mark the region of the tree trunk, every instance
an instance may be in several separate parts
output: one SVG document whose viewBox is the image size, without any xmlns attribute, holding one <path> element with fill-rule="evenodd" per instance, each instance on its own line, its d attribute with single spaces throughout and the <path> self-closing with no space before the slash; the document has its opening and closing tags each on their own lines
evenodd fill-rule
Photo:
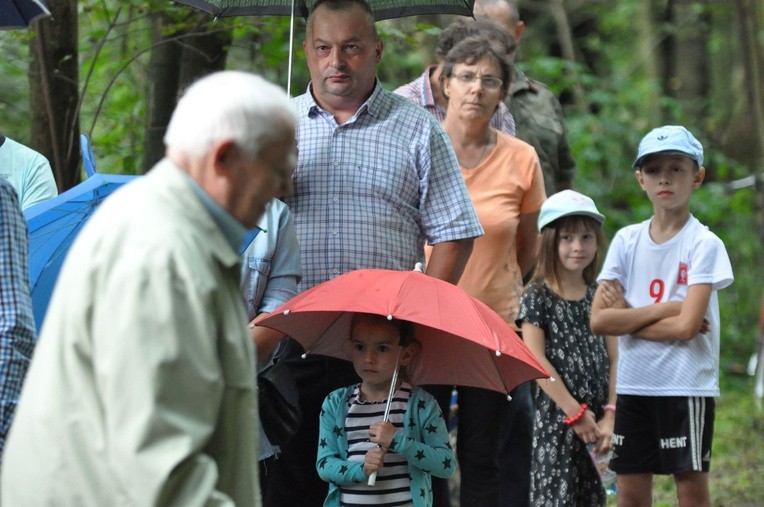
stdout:
<svg viewBox="0 0 764 507">
<path fill-rule="evenodd" d="M 161 12 L 152 13 L 152 38 L 153 48 L 151 54 L 148 71 L 149 80 L 147 129 L 144 146 L 143 171 L 148 172 L 154 164 L 164 156 L 164 148 L 163 137 L 176 102 L 182 48 L 179 42 L 173 39 L 175 34 L 166 35 L 167 24 L 173 23 L 171 19 Z"/>
<path fill-rule="evenodd" d="M 563 0 L 553 0 L 549 2 L 550 12 L 554 19 L 557 27 L 558 40 L 560 45 L 562 56 L 565 60 L 572 62 L 577 62 L 572 30 Z M 573 93 L 576 106 L 579 110 L 584 111 L 589 110 L 589 103 L 578 76 L 574 76 Z"/>
<path fill-rule="evenodd" d="M 764 171 L 764 68 L 764 52 L 758 36 L 759 32 L 759 20 L 762 12 L 757 9 L 757 0 L 740 0 L 736 2 L 740 25 L 739 36 L 740 38 L 746 79 L 744 81 L 746 97 L 752 119 L 751 129 L 752 133 L 750 147 L 753 153 L 748 162 L 753 169 L 755 173 Z"/>
<path fill-rule="evenodd" d="M 32 122 L 31 146 L 49 158 L 60 192 L 70 188 L 80 182 L 80 163 L 79 122 L 77 112 L 78 96 L 78 17 L 76 0 L 48 0 L 47 5 L 53 17 L 35 21 L 36 33 L 30 44 L 30 60 L 29 73 Z"/>
<path fill-rule="evenodd" d="M 660 68 L 659 59 L 655 50 L 657 36 L 654 24 L 653 15 L 656 7 L 655 0 L 640 2 L 637 25 L 639 36 L 639 46 L 640 62 L 644 64 L 647 77 L 651 83 L 660 83 Z M 661 118 L 660 96 L 657 90 L 652 93 L 647 102 L 645 112 L 648 116 L 646 119 L 648 125 L 654 125 L 659 123 Z"/>
<path fill-rule="evenodd" d="M 219 20 L 200 23 L 189 33 L 190 37 L 184 39 L 184 45 L 180 69 L 179 82 L 179 89 L 183 90 L 198 79 L 213 72 L 219 71 L 225 68 L 228 50 L 232 42 L 233 34 L 229 24 L 224 21 Z"/>
<path fill-rule="evenodd" d="M 705 2 L 694 0 L 669 0 L 670 13 L 675 29 L 666 68 L 666 92 L 670 95 L 676 97 L 696 125 L 702 126 L 708 114 L 710 84 L 708 62 L 710 61 L 707 36 L 710 31 L 710 26 Z"/>
<path fill-rule="evenodd" d="M 219 21 L 200 21 L 191 29 L 183 33 L 167 33 L 167 27 L 173 21 L 162 13 L 154 13 L 152 21 L 152 39 L 153 47 L 149 65 L 149 110 L 143 162 L 143 169 L 145 173 L 164 156 L 165 148 L 163 140 L 165 132 L 180 92 L 200 77 L 225 68 L 227 52 L 232 40 L 232 30 L 227 22 Z"/>
</svg>

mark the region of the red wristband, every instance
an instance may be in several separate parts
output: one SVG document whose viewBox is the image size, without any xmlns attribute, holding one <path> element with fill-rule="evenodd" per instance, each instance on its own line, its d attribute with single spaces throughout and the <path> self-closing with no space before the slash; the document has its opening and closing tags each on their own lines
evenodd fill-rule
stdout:
<svg viewBox="0 0 764 507">
<path fill-rule="evenodd" d="M 564 422 L 567 426 L 572 426 L 578 423 L 583 417 L 588 407 L 586 403 L 582 403 L 579 412 L 575 416 L 571 417 L 565 417 Z"/>
<path fill-rule="evenodd" d="M 607 404 L 603 406 L 603 410 L 606 412 L 616 412 L 616 406 L 612 404 Z"/>
</svg>

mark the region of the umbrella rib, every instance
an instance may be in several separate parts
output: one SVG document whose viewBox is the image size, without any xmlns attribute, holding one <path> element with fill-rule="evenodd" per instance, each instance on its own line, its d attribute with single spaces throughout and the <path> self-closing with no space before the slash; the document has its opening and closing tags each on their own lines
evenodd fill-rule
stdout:
<svg viewBox="0 0 764 507">
<path fill-rule="evenodd" d="M 502 375 L 501 376 L 501 371 L 498 365 L 498 360 L 501 355 L 497 348 L 498 355 L 494 352 L 487 349 L 485 350 L 491 355 L 492 361 L 491 361 L 496 371 L 496 373 L 502 384 L 506 393 L 507 397 L 511 400 L 510 390 L 507 385 Z"/>
</svg>

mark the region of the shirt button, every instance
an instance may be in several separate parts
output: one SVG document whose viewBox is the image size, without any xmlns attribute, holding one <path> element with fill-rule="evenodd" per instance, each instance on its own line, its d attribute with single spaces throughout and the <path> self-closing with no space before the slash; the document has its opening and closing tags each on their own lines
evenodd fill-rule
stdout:
<svg viewBox="0 0 764 507">
<path fill-rule="evenodd" d="M 334 160 L 334 166 L 337 167 L 340 165 L 340 162 L 336 160 L 335 162 Z"/>
<path fill-rule="evenodd" d="M 337 235 L 338 234 L 338 230 L 337 229 L 333 229 L 332 232 L 333 235 Z"/>
<path fill-rule="evenodd" d="M 333 270 L 333 274 L 339 274 L 339 270 L 338 268 L 334 268 Z"/>
<path fill-rule="evenodd" d="M 332 200 L 334 201 L 332 202 L 336 202 L 335 203 L 339 201 L 339 198 L 335 196 Z"/>
</svg>

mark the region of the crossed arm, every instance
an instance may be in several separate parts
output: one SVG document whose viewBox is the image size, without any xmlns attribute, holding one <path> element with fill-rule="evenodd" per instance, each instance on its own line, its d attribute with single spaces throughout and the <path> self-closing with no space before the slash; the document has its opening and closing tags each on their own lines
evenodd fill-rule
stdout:
<svg viewBox="0 0 764 507">
<path fill-rule="evenodd" d="M 711 284 L 695 284 L 690 286 L 683 301 L 662 302 L 635 308 L 629 307 L 624 298 L 623 289 L 618 281 L 608 280 L 599 284 L 592 306 L 590 328 L 597 334 L 614 335 L 630 334 L 639 338 L 658 341 L 679 340 L 691 340 L 699 333 L 708 332 L 708 321 L 704 318 L 711 294 Z"/>
</svg>

